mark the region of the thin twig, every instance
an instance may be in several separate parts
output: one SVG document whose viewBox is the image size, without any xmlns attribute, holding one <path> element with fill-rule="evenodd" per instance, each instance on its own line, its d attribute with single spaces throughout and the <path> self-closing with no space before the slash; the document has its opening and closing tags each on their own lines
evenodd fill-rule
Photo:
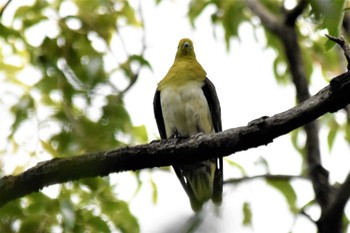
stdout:
<svg viewBox="0 0 350 233">
<path fill-rule="evenodd" d="M 283 180 L 287 181 L 293 179 L 303 179 L 308 180 L 308 177 L 297 175 L 278 175 L 268 174 L 264 174 L 262 175 L 250 176 L 246 176 L 239 178 L 231 178 L 224 181 L 224 184 L 235 184 L 247 181 L 249 181 L 257 179 L 277 180 Z"/>
<path fill-rule="evenodd" d="M 343 49 L 344 53 L 345 56 L 348 63 L 347 68 L 348 72 L 350 69 L 350 48 L 348 44 L 345 41 L 343 36 L 337 37 L 332 36 L 327 34 L 325 34 L 325 36 L 336 43 Z"/>
<path fill-rule="evenodd" d="M 129 78 L 129 82 L 127 86 L 121 90 L 115 86 L 112 82 L 109 81 L 108 84 L 116 91 L 117 91 L 120 96 L 122 96 L 132 88 L 138 79 L 142 68 L 142 64 L 139 64 L 138 68 L 134 72 L 130 64 L 129 63 L 127 68 L 130 72 Z M 143 57 L 145 52 L 147 48 L 146 43 L 146 37 L 145 22 L 143 14 L 142 6 L 141 5 L 141 1 L 139 1 L 139 5 L 138 12 L 142 26 L 141 27 L 142 32 L 142 36 L 141 40 L 142 44 L 141 50 L 138 56 Z M 124 38 L 120 32 L 118 27 L 116 25 L 116 35 L 118 36 L 122 46 L 122 48 L 124 52 L 127 56 L 129 58 L 133 55 L 129 53 L 129 52 L 126 45 L 127 43 L 124 39 Z M 109 47 L 109 51 L 112 55 L 112 56 L 116 57 L 115 55 Z"/>
<path fill-rule="evenodd" d="M 0 19 L 1 19 L 5 10 L 8 6 L 12 0 L 8 0 L 4 5 L 0 11 Z"/>
<path fill-rule="evenodd" d="M 306 213 L 304 207 L 300 212 L 300 214 L 306 217 L 310 222 L 315 223 L 316 222 L 310 215 Z"/>
<path fill-rule="evenodd" d="M 138 12 L 142 26 L 142 39 L 141 37 L 142 45 L 140 55 L 142 57 L 143 57 L 147 47 L 146 46 L 146 33 L 144 16 L 142 7 L 141 2 L 141 0 L 139 0 L 138 4 L 139 8 L 138 7 Z M 131 69 L 131 66 L 130 69 L 133 73 L 129 85 L 125 88 L 118 94 L 123 95 L 135 84 L 139 77 L 142 67 L 141 63 L 138 67 L 138 68 L 134 73 Z M 120 36 L 121 40 L 123 39 Z M 126 48 L 125 49 L 126 51 Z"/>
</svg>

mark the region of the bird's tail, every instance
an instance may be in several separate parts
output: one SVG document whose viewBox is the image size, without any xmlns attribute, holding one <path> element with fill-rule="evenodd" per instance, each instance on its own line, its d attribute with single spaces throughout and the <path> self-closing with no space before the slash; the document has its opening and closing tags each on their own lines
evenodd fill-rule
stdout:
<svg viewBox="0 0 350 233">
<path fill-rule="evenodd" d="M 212 200 L 216 205 L 220 205 L 222 202 L 223 184 L 223 158 L 221 157 L 216 159 L 216 168 L 214 178 L 213 187 L 213 191 Z"/>
<path fill-rule="evenodd" d="M 214 160 L 207 160 L 199 163 L 182 165 L 180 168 L 181 172 L 182 178 L 184 178 L 184 183 L 183 185 L 190 199 L 192 210 L 196 211 L 200 210 L 203 204 L 212 198 L 213 202 L 216 203 L 221 202 L 221 195 L 220 188 L 215 182 L 218 175 L 216 159 Z M 215 190 L 219 188 L 219 194 L 217 190 Z"/>
<path fill-rule="evenodd" d="M 184 167 L 184 175 L 189 185 L 193 191 L 194 197 L 200 202 L 205 202 L 209 200 L 212 196 L 213 192 L 213 186 L 214 178 L 216 167 L 214 163 L 210 160 L 209 160 L 202 162 L 191 165 L 191 169 L 185 169 Z"/>
</svg>

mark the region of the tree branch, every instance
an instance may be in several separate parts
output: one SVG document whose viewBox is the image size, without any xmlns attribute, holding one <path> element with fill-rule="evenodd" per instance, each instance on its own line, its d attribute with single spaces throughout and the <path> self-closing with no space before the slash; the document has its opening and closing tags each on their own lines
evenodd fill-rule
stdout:
<svg viewBox="0 0 350 233">
<path fill-rule="evenodd" d="M 261 21 L 262 24 L 270 31 L 274 33 L 279 33 L 281 30 L 281 26 L 280 21 L 263 6 L 259 1 L 253 0 L 248 0 L 246 1 L 247 5 L 252 12 L 258 16 Z"/>
<path fill-rule="evenodd" d="M 344 53 L 344 55 L 348 63 L 347 68 L 348 72 L 350 69 L 350 48 L 348 44 L 347 44 L 342 36 L 340 38 L 334 37 L 330 35 L 325 34 L 327 38 L 328 37 L 331 40 L 338 44 L 342 49 Z"/>
<path fill-rule="evenodd" d="M 290 26 L 294 26 L 297 19 L 302 13 L 307 5 L 308 5 L 308 1 L 306 0 L 300 0 L 296 6 L 293 9 L 286 12 L 285 23 L 285 24 Z"/>
<path fill-rule="evenodd" d="M 311 96 L 308 87 L 308 81 L 305 72 L 302 53 L 298 41 L 295 24 L 298 14 L 300 15 L 307 5 L 307 1 L 301 0 L 299 3 L 293 10 L 284 14 L 284 20 L 278 20 L 277 16 L 271 13 L 258 1 L 248 0 L 248 6 L 261 20 L 263 25 L 280 39 L 284 49 L 292 80 L 295 86 L 297 99 L 300 104 Z M 317 122 L 311 122 L 304 127 L 306 135 L 306 149 L 307 155 L 308 173 L 312 181 L 317 201 L 321 205 L 322 210 L 326 208 L 329 203 L 331 192 L 331 188 L 328 181 L 329 175 L 328 171 L 322 166 L 319 145 L 318 130 L 318 126 Z"/>
<path fill-rule="evenodd" d="M 320 230 L 320 232 L 330 232 L 330 233 L 334 231 L 334 229 L 338 229 L 342 230 L 342 221 L 338 221 L 342 219 L 346 203 L 347 203 L 350 197 L 350 172 L 342 185 L 338 188 L 334 196 L 333 200 L 325 211 L 323 211 L 321 216 L 319 220 L 317 222 L 318 227 Z"/>
<path fill-rule="evenodd" d="M 346 179 L 335 192 L 331 201 L 331 202 L 325 211 L 323 211 L 321 216 L 317 223 L 318 227 L 321 232 L 333 232 L 334 229 L 338 229 L 342 230 L 342 221 L 341 221 L 345 207 L 345 206 L 348 201 L 350 197 L 350 172 Z M 338 38 L 328 35 L 326 35 L 328 38 L 338 44 L 342 49 L 348 63 L 347 68 L 349 72 L 350 69 L 350 47 L 345 41 L 343 37 Z M 349 104 L 344 108 L 349 110 Z"/>
<path fill-rule="evenodd" d="M 12 0 L 8 0 L 3 6 L 1 10 L 0 8 L 0 21 L 2 17 L 5 10 L 8 6 Z"/>
<path fill-rule="evenodd" d="M 262 117 L 252 121 L 247 126 L 231 129 L 211 135 L 197 135 L 189 139 L 172 139 L 157 141 L 147 144 L 131 147 L 127 147 L 105 152 L 101 152 L 89 154 L 68 158 L 58 158 L 43 162 L 17 176 L 5 176 L 0 179 L 0 207 L 10 201 L 41 189 L 49 185 L 71 181 L 89 177 L 104 176 L 114 172 L 118 172 L 178 164 L 196 162 L 210 158 L 214 156 L 226 156 L 232 153 L 267 144 L 271 142 L 276 138 L 308 123 L 328 112 L 335 112 L 350 103 L 350 73 L 348 72 L 333 79 L 328 86 L 324 88 L 308 100 L 289 110 L 275 115 L 271 117 Z"/>
<path fill-rule="evenodd" d="M 234 178 L 228 179 L 224 181 L 224 184 L 235 184 L 240 183 L 245 181 L 249 181 L 257 179 L 275 180 L 275 181 L 279 180 L 284 181 L 288 181 L 294 179 L 308 179 L 307 177 L 298 175 L 283 175 L 265 174 L 261 174 L 263 175 L 250 176 L 246 176 L 238 178 Z"/>
</svg>

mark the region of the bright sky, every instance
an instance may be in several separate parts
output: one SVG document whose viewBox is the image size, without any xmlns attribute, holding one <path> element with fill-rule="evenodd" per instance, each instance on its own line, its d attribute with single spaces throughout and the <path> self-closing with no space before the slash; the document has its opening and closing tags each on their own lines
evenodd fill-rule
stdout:
<svg viewBox="0 0 350 233">
<path fill-rule="evenodd" d="M 157 82 L 162 79 L 172 64 L 178 42 L 182 37 L 188 37 L 193 40 L 197 58 L 207 72 L 208 76 L 215 85 L 221 103 L 223 127 L 225 129 L 246 125 L 249 121 L 262 116 L 275 114 L 291 108 L 295 103 L 295 94 L 293 86 L 278 86 L 272 72 L 273 51 L 264 49 L 265 41 L 261 31 L 257 33 L 257 40 L 253 37 L 251 25 L 245 24 L 239 29 L 240 41 L 232 40 L 230 52 L 226 50 L 223 30 L 219 27 L 213 28 L 210 21 L 210 14 L 215 10 L 209 7 L 196 22 L 195 28 L 191 28 L 186 15 L 188 0 L 163 1 L 157 6 L 151 1 L 140 1 L 132 0 L 132 4 L 137 6 L 137 2 L 141 2 L 145 20 L 147 49 L 145 56 L 152 66 L 153 71 L 143 70 L 136 85 L 127 94 L 125 103 L 135 125 L 146 125 L 150 135 L 150 141 L 159 137 L 155 122 L 152 103 Z M 235 186 L 226 186 L 224 190 L 224 200 L 218 216 L 211 205 L 206 206 L 206 213 L 203 217 L 206 221 L 199 232 L 255 232 L 259 233 L 288 232 L 315 232 L 314 224 L 301 217 L 296 220 L 289 214 L 288 207 L 283 197 L 275 190 L 266 186 L 264 181 L 254 181 Z M 174 232 L 180 232 L 186 222 L 193 214 L 187 197 L 174 173 L 154 169 L 153 174 L 146 171 L 141 173 L 145 184 L 138 194 L 131 202 L 131 208 L 141 224 L 142 232 Z M 248 176 L 267 173 L 262 164 L 262 158 L 268 161 L 270 174 L 300 174 L 301 159 L 291 146 L 289 135 L 276 139 L 272 144 L 232 155 L 228 158 L 242 165 L 246 170 Z M 336 142 L 334 149 L 329 157 L 326 140 L 326 132 L 322 132 L 322 151 L 327 155 L 322 157 L 327 163 L 327 169 L 334 171 L 350 162 L 342 151 L 349 149 L 342 143 Z M 110 175 L 117 183 L 119 197 L 128 201 L 132 199 L 136 184 L 128 173 Z M 127 28 L 121 31 L 130 53 L 137 52 L 140 47 L 140 35 L 137 31 Z M 242 205 L 244 201 L 252 202 L 254 229 L 247 227 L 242 229 Z M 157 204 L 152 204 L 152 194 L 151 185 L 146 183 L 151 177 L 155 180 L 159 191 Z M 225 178 L 238 177 L 243 175 L 235 168 L 225 165 Z M 298 205 L 301 206 L 312 199 L 312 192 L 305 191 L 302 195 L 298 195 Z M 333 181 L 342 181 L 348 170 L 344 169 L 331 177 Z M 311 190 L 308 182 L 293 182 L 298 189 Z M 321 78 L 318 83 L 313 83 L 313 90 L 317 91 L 326 84 Z M 112 48 L 117 51 L 120 44 L 117 37 Z M 317 218 L 317 209 L 313 212 Z M 212 38 L 215 30 L 216 39 Z"/>
</svg>

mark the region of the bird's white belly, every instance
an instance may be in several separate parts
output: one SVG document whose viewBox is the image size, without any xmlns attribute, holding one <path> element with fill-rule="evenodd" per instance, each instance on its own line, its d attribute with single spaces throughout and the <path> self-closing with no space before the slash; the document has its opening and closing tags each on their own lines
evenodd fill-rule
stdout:
<svg viewBox="0 0 350 233">
<path fill-rule="evenodd" d="M 170 87 L 164 88 L 161 92 L 161 104 L 166 133 L 167 137 L 175 137 L 173 136 L 187 137 L 202 132 L 207 134 L 214 132 L 210 111 L 206 98 L 199 83 L 194 82 L 180 87 Z"/>
</svg>

